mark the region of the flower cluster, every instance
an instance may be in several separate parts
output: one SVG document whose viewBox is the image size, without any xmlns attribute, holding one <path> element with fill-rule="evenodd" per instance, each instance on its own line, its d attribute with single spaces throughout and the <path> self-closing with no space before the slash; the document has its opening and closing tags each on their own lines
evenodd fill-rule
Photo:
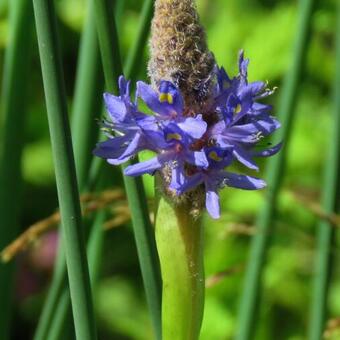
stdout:
<svg viewBox="0 0 340 340">
<path fill-rule="evenodd" d="M 213 78 L 214 82 L 206 109 L 202 112 L 196 112 L 185 106 L 180 90 L 170 81 L 161 81 L 157 90 L 142 81 L 137 82 L 137 89 L 134 102 L 130 96 L 130 84 L 122 75 L 119 80 L 120 96 L 104 93 L 105 103 L 110 119 L 104 122 L 105 129 L 113 132 L 107 141 L 98 144 L 94 154 L 107 160 L 110 164 L 117 165 L 124 163 L 143 150 L 151 150 L 157 154 L 149 160 L 128 166 L 124 171 L 125 175 L 132 176 L 151 174 L 166 167 L 172 172 L 168 188 L 179 196 L 203 184 L 206 192 L 206 209 L 213 218 L 219 218 L 220 212 L 218 190 L 226 186 L 250 190 L 261 189 L 266 185 L 262 179 L 230 172 L 225 169 L 235 160 L 254 171 L 259 169 L 253 157 L 268 157 L 279 151 L 281 144 L 265 149 L 259 149 L 259 142 L 280 127 L 279 122 L 270 115 L 271 106 L 257 102 L 272 93 L 263 81 L 248 83 L 247 72 L 249 62 L 241 51 L 239 59 L 239 75 L 230 79 L 223 68 L 215 67 Z M 138 107 L 138 99 L 142 99 L 154 115 L 141 112 Z"/>
</svg>

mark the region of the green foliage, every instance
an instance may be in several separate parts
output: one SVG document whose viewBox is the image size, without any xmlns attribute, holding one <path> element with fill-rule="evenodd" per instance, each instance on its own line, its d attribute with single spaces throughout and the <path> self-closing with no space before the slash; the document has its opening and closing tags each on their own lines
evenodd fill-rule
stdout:
<svg viewBox="0 0 340 340">
<path fill-rule="evenodd" d="M 322 0 L 312 19 L 312 38 L 307 57 L 306 68 L 298 94 L 297 113 L 287 155 L 287 168 L 278 202 L 279 208 L 275 218 L 276 229 L 272 232 L 267 264 L 264 274 L 263 304 L 259 312 L 256 340 L 301 340 L 306 338 L 308 318 L 307 310 L 310 304 L 316 241 L 315 232 L 317 217 L 304 202 L 296 197 L 297 192 L 315 204 L 319 203 L 322 175 L 321 171 L 326 163 L 326 153 L 332 120 L 331 115 L 332 106 L 330 94 L 333 82 L 335 65 L 334 33 L 336 0 Z M 277 107 L 277 102 L 282 92 L 282 81 L 288 71 L 292 50 L 292 44 L 296 35 L 297 1 L 240 0 L 198 0 L 198 7 L 207 32 L 209 47 L 214 53 L 219 63 L 224 65 L 232 76 L 237 72 L 237 53 L 242 48 L 250 59 L 250 78 L 268 80 L 270 87 L 278 86 L 276 93 L 269 101 Z M 232 339 L 236 331 L 238 306 L 249 249 L 249 236 L 267 192 L 245 192 L 228 188 L 222 192 L 223 215 L 219 221 L 212 221 L 208 216 L 204 216 L 205 239 L 205 264 L 207 277 L 226 270 L 228 274 L 206 292 L 206 303 L 201 340 L 217 340 Z M 132 232 L 129 226 L 125 225 L 113 231 L 108 230 L 103 265 L 95 295 L 95 304 L 101 338 L 143 340 L 151 339 L 152 329 L 146 305 Z M 23 175 L 25 183 L 26 208 L 22 224 L 22 230 L 32 223 L 47 216 L 55 207 L 53 167 L 46 120 L 43 116 L 43 97 L 39 75 L 38 57 L 35 53 L 30 86 L 29 119 L 26 147 L 23 152 Z M 58 0 L 56 6 L 61 26 L 67 95 L 72 107 L 78 41 L 86 13 L 86 7 L 83 0 Z M 117 25 L 123 62 L 127 59 L 137 32 L 137 24 L 143 1 L 124 1 L 123 14 Z M 329 315 L 335 317 L 340 315 L 340 269 L 335 269 L 331 283 L 329 302 Z M 0 1 L 0 61 L 8 40 L 7 1 Z M 31 309 L 36 316 L 37 302 L 31 305 L 26 299 L 19 302 L 17 323 L 32 323 Z M 146 79 L 147 53 L 141 53 L 139 74 L 133 74 L 134 78 Z M 143 181 L 149 200 L 154 197 L 154 185 L 152 176 L 144 176 Z M 123 183 L 116 171 L 112 170 L 112 182 L 123 188 Z M 335 264 L 339 264 L 340 254 L 338 248 L 334 247 L 333 252 Z M 37 301 L 41 301 L 42 287 L 37 293 Z M 93 130 L 98 130 L 98 123 L 93 120 Z M 151 154 L 143 154 L 140 159 L 149 158 Z M 267 168 L 264 161 L 261 168 Z"/>
<path fill-rule="evenodd" d="M 138 340 L 149 340 L 152 336 L 152 330 L 148 315 L 147 309 L 139 290 L 135 287 L 131 281 L 117 276 L 115 277 L 102 280 L 98 287 L 96 296 L 97 304 L 97 310 L 99 322 L 102 325 L 104 333 L 120 334 L 124 334 L 131 339 Z"/>
</svg>

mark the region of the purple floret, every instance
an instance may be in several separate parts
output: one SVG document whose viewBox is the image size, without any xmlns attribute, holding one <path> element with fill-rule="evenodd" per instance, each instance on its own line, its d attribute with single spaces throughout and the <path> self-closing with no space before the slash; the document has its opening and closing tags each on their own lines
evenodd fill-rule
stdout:
<svg viewBox="0 0 340 340">
<path fill-rule="evenodd" d="M 264 138 L 269 136 L 279 128 L 280 124 L 271 114 L 272 107 L 259 102 L 262 98 L 269 96 L 273 91 L 266 89 L 267 85 L 262 82 L 248 83 L 247 76 L 249 60 L 244 58 L 243 51 L 239 57 L 239 75 L 231 79 L 224 69 L 216 66 L 214 71 L 215 85 L 211 92 L 210 105 L 205 112 L 194 112 L 185 106 L 180 90 L 170 81 L 161 81 L 157 90 L 142 81 L 137 82 L 136 99 L 131 101 L 129 84 L 122 75 L 119 79 L 120 96 L 105 93 L 104 98 L 109 117 L 102 125 L 109 136 L 108 140 L 97 145 L 94 154 L 105 159 L 111 164 L 116 165 L 124 163 L 143 150 L 153 151 L 156 155 L 149 160 L 130 165 L 124 171 L 124 175 L 133 176 L 152 174 L 166 167 L 170 170 L 171 177 L 168 189 L 179 195 L 203 185 L 206 192 L 206 209 L 213 218 L 220 218 L 219 190 L 224 187 L 231 187 L 249 190 L 262 189 L 266 185 L 264 181 L 255 177 L 232 173 L 226 170 L 234 161 L 238 162 L 253 170 L 259 170 L 254 157 L 270 157 L 280 150 L 281 144 L 264 149 L 258 146 Z M 142 99 L 153 114 L 146 114 L 138 109 L 138 98 Z"/>
</svg>

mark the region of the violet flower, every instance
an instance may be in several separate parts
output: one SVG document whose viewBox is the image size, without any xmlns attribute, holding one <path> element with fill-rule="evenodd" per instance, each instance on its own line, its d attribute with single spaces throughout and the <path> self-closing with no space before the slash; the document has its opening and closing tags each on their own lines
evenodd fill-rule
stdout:
<svg viewBox="0 0 340 340">
<path fill-rule="evenodd" d="M 218 190 L 224 187 L 233 187 L 248 190 L 255 190 L 265 187 L 265 182 L 259 178 L 232 173 L 226 170 L 235 160 L 251 169 L 258 170 L 254 157 L 267 157 L 273 155 L 279 151 L 281 144 L 265 149 L 258 149 L 259 141 L 270 135 L 280 127 L 279 122 L 270 115 L 271 106 L 257 102 L 272 93 L 263 82 L 248 83 L 247 72 L 249 62 L 241 52 L 239 58 L 239 76 L 230 79 L 225 70 L 216 66 L 212 76 L 215 83 L 208 106 L 204 112 L 184 112 L 184 101 L 181 93 L 174 83 L 162 80 L 156 90 L 144 82 L 137 82 L 136 100 L 131 102 L 129 84 L 122 76 L 119 80 L 120 96 L 105 94 L 104 98 L 110 121 L 104 121 L 105 131 L 109 131 L 109 139 L 97 145 L 94 154 L 105 159 L 111 164 L 116 165 L 124 163 L 143 150 L 153 151 L 156 155 L 149 160 L 128 166 L 124 171 L 124 175 L 135 176 L 154 173 L 165 168 L 170 169 L 170 178 L 167 188 L 179 196 L 203 184 L 206 192 L 206 208 L 211 217 L 219 219 L 220 213 Z M 154 114 L 149 115 L 140 111 L 137 104 L 140 97 Z"/>
</svg>

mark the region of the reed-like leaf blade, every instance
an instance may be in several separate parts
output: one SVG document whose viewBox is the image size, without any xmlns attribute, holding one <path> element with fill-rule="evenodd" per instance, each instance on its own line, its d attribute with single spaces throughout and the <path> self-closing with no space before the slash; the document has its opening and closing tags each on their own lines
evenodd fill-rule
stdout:
<svg viewBox="0 0 340 340">
<path fill-rule="evenodd" d="M 335 231 L 333 225 L 329 222 L 324 220 L 319 222 L 317 229 L 317 241 L 315 267 L 314 282 L 311 309 L 311 315 L 309 323 L 309 340 L 316 340 L 321 339 L 325 328 L 325 318 L 327 314 L 327 300 L 330 282 L 332 253 L 333 236 Z M 334 103 L 333 114 L 331 122 L 331 130 L 329 142 L 329 155 L 324 164 L 325 168 L 324 177 L 322 188 L 322 207 L 324 212 L 330 214 L 335 213 L 339 210 L 340 180 L 340 2 L 337 6 L 336 46 L 336 66 L 334 88 Z"/>
<path fill-rule="evenodd" d="M 273 229 L 273 220 L 279 192 L 285 168 L 287 148 L 292 132 L 299 86 L 305 62 L 308 45 L 311 21 L 315 0 L 300 0 L 299 20 L 293 57 L 292 64 L 285 80 L 278 109 L 278 115 L 282 125 L 279 133 L 280 139 L 284 142 L 284 146 L 280 153 L 268 161 L 267 168 L 267 178 L 268 188 L 266 194 L 266 200 L 263 208 L 260 212 L 257 222 L 257 231 L 251 242 L 251 246 L 248 265 L 247 265 L 240 306 L 237 340 L 247 340 L 252 338 L 254 333 L 254 323 L 257 317 L 257 308 L 261 286 L 261 277 L 266 258 L 270 235 Z"/>
<path fill-rule="evenodd" d="M 77 121 L 83 120 L 87 123 L 82 126 L 83 131 L 79 135 L 80 137 L 90 133 L 88 130 L 97 131 L 93 128 L 93 124 L 87 115 L 91 113 L 83 103 L 76 104 L 77 101 L 82 101 L 84 96 L 89 96 L 93 99 L 85 101 L 88 103 L 94 102 L 94 95 L 102 101 L 102 95 L 95 92 L 86 93 L 84 90 L 88 89 L 88 86 L 77 85 L 78 81 L 94 84 L 94 79 L 90 76 L 95 74 L 89 70 L 94 69 L 95 64 L 94 51 L 95 45 L 93 33 L 94 29 L 92 1 L 89 2 L 89 16 L 86 22 L 82 40 L 82 45 L 80 49 L 80 56 L 76 86 L 79 90 L 75 93 L 72 131 L 77 133 Z M 46 302 L 35 338 L 35 340 L 42 340 L 46 337 L 53 339 L 57 339 L 61 336 L 65 323 L 68 319 L 69 297 L 68 288 L 64 287 L 66 283 L 60 274 L 60 266 L 56 266 L 54 277 Z M 139 57 L 145 47 L 151 19 L 150 14 L 152 7 L 152 2 L 148 2 L 143 8 L 143 13 L 147 12 L 149 16 L 142 15 L 135 44 L 128 57 L 130 68 L 137 69 L 140 64 Z M 89 240 L 89 265 L 91 278 L 97 276 L 93 273 L 98 267 L 98 255 L 100 252 L 100 231 L 98 231 L 102 223 L 103 217 L 105 214 L 101 212 L 96 216 L 91 234 Z M 95 157 L 94 162 L 91 168 L 90 175 L 86 182 L 86 189 L 91 191 L 98 187 L 98 183 L 100 176 L 103 172 L 103 161 Z M 77 173 L 86 170 L 84 162 L 76 162 L 83 157 L 85 158 L 92 153 L 81 142 L 84 138 L 78 138 L 76 133 L 74 140 L 75 154 Z M 83 176 L 79 176 L 78 180 L 80 187 L 84 186 Z M 75 110 L 76 107 L 84 109 Z M 108 177 L 105 181 L 109 182 Z M 109 175 L 104 174 L 106 178 Z M 53 314 L 55 316 L 52 321 Z"/>
<path fill-rule="evenodd" d="M 26 115 L 27 111 L 26 104 L 26 98 L 32 41 L 33 21 L 33 11 L 31 2 L 24 0 L 14 0 L 9 3 L 9 39 L 5 54 L 1 94 L 1 98 L 0 161 L 0 250 L 9 244 L 16 236 L 19 231 L 20 203 L 22 182 L 21 177 L 21 158 L 24 140 Z M 9 338 L 12 300 L 13 276 L 14 263 L 0 265 L 0 298 L 2 311 L 0 315 L 0 339 L 5 340 Z"/>
<path fill-rule="evenodd" d="M 71 298 L 77 339 L 88 340 L 96 339 L 96 329 L 94 320 L 91 291 L 81 218 L 80 207 L 70 131 L 67 112 L 66 98 L 59 49 L 54 5 L 52 0 L 33 0 L 41 64 L 52 147 L 62 225 L 62 232 L 67 265 Z"/>
<path fill-rule="evenodd" d="M 95 118 L 100 116 L 102 96 L 102 80 L 96 29 L 93 16 L 93 1 L 89 1 L 88 17 L 86 18 L 80 45 L 74 96 L 72 111 L 72 135 L 78 184 L 82 190 L 85 186 L 91 159 L 93 145 L 97 135 L 95 127 Z M 41 340 L 54 337 L 52 334 L 56 334 L 59 332 L 58 328 L 55 324 L 67 320 L 65 309 L 68 310 L 70 305 L 69 293 L 63 291 L 68 290 L 66 272 L 65 256 L 61 245 L 59 248 L 57 264 L 54 270 L 53 277 L 39 321 L 34 337 L 35 340 Z M 61 298 L 61 294 L 65 295 L 69 298 Z M 63 316 L 59 316 L 60 312 Z"/>
<path fill-rule="evenodd" d="M 141 178 L 130 178 L 124 175 L 124 181 L 130 208 L 132 217 L 132 221 L 139 259 L 148 304 L 150 309 L 152 321 L 157 339 L 161 339 L 161 282 L 158 255 L 157 254 L 154 235 L 148 213 L 147 202 Z M 96 8 L 96 19 L 101 53 L 107 90 L 113 93 L 117 93 L 117 83 L 119 75 L 123 73 L 119 50 L 117 34 L 115 24 L 109 14 L 113 12 L 109 0 L 95 0 Z M 144 14 L 149 12 L 144 10 Z M 149 6 L 153 5 L 149 2 Z"/>
</svg>

